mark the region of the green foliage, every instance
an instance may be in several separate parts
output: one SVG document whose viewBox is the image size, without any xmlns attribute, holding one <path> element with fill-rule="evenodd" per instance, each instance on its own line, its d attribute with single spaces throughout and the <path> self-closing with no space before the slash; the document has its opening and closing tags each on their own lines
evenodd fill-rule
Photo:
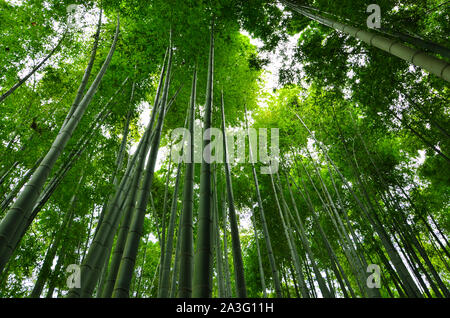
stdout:
<svg viewBox="0 0 450 318">
<path fill-rule="evenodd" d="M 92 83 L 110 48 L 118 12 L 121 23 L 119 40 L 109 68 L 83 118 L 51 172 L 46 184 L 67 164 L 71 152 L 79 149 L 78 142 L 89 132 L 93 133 L 89 142 L 25 233 L 4 271 L 0 273 L 0 297 L 27 297 L 33 288 L 45 257 L 67 211 L 74 209 L 74 219 L 64 233 L 42 296 L 53 286 L 53 296 L 66 296 L 66 270 L 68 264 L 80 264 L 100 223 L 102 207 L 114 191 L 113 178 L 127 114 L 131 110 L 131 120 L 123 165 L 118 172 L 119 181 L 143 132 L 144 113 L 152 108 L 171 30 L 174 52 L 169 99 L 181 88 L 164 121 L 160 150 L 170 148 L 172 130 L 183 126 L 189 103 L 193 68 L 197 69 L 196 121 L 203 120 L 208 64 L 210 21 L 214 17 L 215 43 L 212 127 L 220 127 L 220 91 L 224 93 L 225 115 L 228 127 L 245 127 L 244 109 L 249 110 L 252 128 L 279 128 L 280 170 L 281 187 L 291 213 L 294 211 L 286 183 L 290 183 L 299 215 L 292 220 L 293 241 L 311 296 L 313 292 L 307 273 L 315 280 L 310 256 L 303 246 L 296 223 L 300 218 L 319 272 L 331 276 L 337 297 L 343 297 L 343 287 L 336 276 L 344 274 L 356 297 L 366 297 L 350 245 L 364 265 L 373 263 L 382 265 L 381 297 L 402 297 L 406 290 L 397 283 L 398 269 L 391 270 L 385 260 L 392 261 L 382 237 L 373 224 L 379 224 L 393 244 L 417 280 L 422 278 L 432 297 L 437 296 L 432 284 L 444 295 L 445 291 L 432 271 L 450 288 L 448 235 L 450 231 L 449 110 L 450 90 L 446 82 L 394 56 L 320 24 L 273 1 L 253 0 L 188 1 L 164 0 L 145 1 L 129 0 L 79 1 L 85 16 L 95 17 L 81 22 L 78 29 L 67 29 L 67 7 L 72 1 L 0 1 L 0 90 L 3 94 L 47 55 L 67 30 L 60 48 L 31 78 L 0 104 L 0 201 L 12 193 L 39 158 L 47 153 L 71 106 L 90 56 L 100 2 L 104 16 L 96 58 L 88 85 Z M 253 229 L 248 223 L 251 208 L 255 209 L 256 227 L 268 296 L 275 297 L 275 288 L 257 202 L 251 167 L 248 163 L 231 163 L 231 171 L 248 297 L 263 297 L 258 257 Z M 161 150 L 151 190 L 154 205 L 148 205 L 130 292 L 131 297 L 156 297 L 159 283 L 160 236 L 164 196 L 169 153 Z M 383 31 L 408 33 L 448 47 L 448 4 L 440 1 L 383 1 L 378 2 L 382 11 Z M 277 207 L 269 176 L 259 174 L 262 164 L 258 161 L 256 168 L 269 235 L 277 265 L 289 277 L 282 287 L 295 297 L 299 284 L 292 277 L 293 262 Z M 368 15 L 365 10 L 370 1 L 316 1 L 290 1 L 309 8 L 311 12 L 363 29 Z M 262 75 L 274 65 L 269 53 L 295 35 L 299 37 L 292 58 L 283 60 L 278 70 L 278 90 L 266 92 Z M 197 163 L 194 172 L 193 233 L 197 236 L 200 190 L 200 167 Z M 232 292 L 236 296 L 230 231 L 227 227 L 228 258 Z M 219 201 L 225 189 L 223 165 L 217 165 Z M 96 117 L 106 104 L 109 114 L 98 130 L 93 131 Z M 172 200 L 176 171 L 172 171 L 168 185 L 168 203 Z M 213 297 L 218 295 L 218 272 L 213 268 Z M 258 49 L 242 31 L 263 42 Z M 374 220 L 369 221 L 355 195 Z M 78 192 L 73 193 L 82 174 L 83 180 Z M 226 213 L 219 202 L 219 217 Z M 77 199 L 73 207 L 69 203 L 75 194 Z"/>
</svg>

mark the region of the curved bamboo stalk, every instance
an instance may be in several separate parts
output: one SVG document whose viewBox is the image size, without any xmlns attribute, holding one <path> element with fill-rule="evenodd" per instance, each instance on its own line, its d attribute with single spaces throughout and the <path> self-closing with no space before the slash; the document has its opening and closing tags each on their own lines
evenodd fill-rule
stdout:
<svg viewBox="0 0 450 318">
<path fill-rule="evenodd" d="M 164 88 L 161 101 L 161 109 L 151 146 L 151 151 L 146 164 L 146 171 L 143 176 L 142 186 L 137 202 L 136 210 L 132 220 L 128 234 L 127 239 L 117 277 L 112 297 L 116 298 L 129 297 L 129 291 L 138 249 L 140 239 L 142 232 L 146 209 L 149 199 L 151 187 L 153 179 L 161 135 L 164 120 L 168 94 L 170 83 L 170 75 L 172 63 L 172 58 L 173 54 L 172 43 L 170 43 L 167 68 L 165 79 Z"/>
<path fill-rule="evenodd" d="M 393 40 L 382 36 L 378 34 L 373 33 L 337 22 L 328 18 L 313 14 L 297 6 L 291 2 L 286 0 L 282 0 L 280 1 L 298 13 L 329 27 L 347 34 L 356 38 L 370 45 L 378 48 L 417 66 L 443 79 L 448 82 L 450 82 L 450 64 L 442 60 L 427 54 L 420 50 L 411 48 L 401 43 L 397 40 Z"/>
<path fill-rule="evenodd" d="M 118 39 L 120 22 L 118 17 L 114 39 L 107 57 L 90 88 L 68 122 L 60 132 L 54 141 L 50 149 L 21 193 L 0 224 L 0 270 L 2 270 L 8 260 L 9 252 L 13 247 L 10 242 L 16 230 L 24 218 L 28 216 L 39 195 L 50 172 L 55 163 L 72 135 L 94 95 L 105 73 L 112 58 L 116 45 Z"/>
</svg>

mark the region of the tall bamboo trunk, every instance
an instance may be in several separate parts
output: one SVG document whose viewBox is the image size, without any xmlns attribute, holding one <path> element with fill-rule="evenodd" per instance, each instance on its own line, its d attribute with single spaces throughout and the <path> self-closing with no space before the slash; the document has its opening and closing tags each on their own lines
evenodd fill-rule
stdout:
<svg viewBox="0 0 450 318">
<path fill-rule="evenodd" d="M 411 44 L 426 51 L 433 52 L 439 54 L 444 57 L 450 58 L 450 50 L 447 48 L 434 42 L 424 39 L 418 37 L 411 34 L 406 33 L 397 31 L 391 31 L 381 28 L 380 32 L 381 31 L 397 39 Z"/>
<path fill-rule="evenodd" d="M 102 221 L 98 226 L 99 227 L 94 239 L 89 249 L 88 255 L 81 266 L 81 278 L 82 282 L 81 287 L 88 290 L 87 292 L 74 288 L 69 291 L 68 297 L 80 297 L 80 295 L 89 295 L 92 291 L 100 274 L 99 272 L 100 268 L 105 262 L 105 258 L 109 253 L 117 226 L 120 219 L 123 203 L 128 194 L 129 185 L 131 181 L 132 172 L 135 168 L 137 160 L 141 152 L 147 148 L 149 136 L 151 141 L 151 132 L 157 113 L 162 88 L 163 76 L 166 67 L 164 63 L 161 72 L 160 81 L 156 93 L 151 117 L 149 123 L 145 132 L 139 143 L 135 153 L 129 162 L 126 170 L 118 186 L 112 199 L 108 202 L 108 206 L 105 212 L 105 216 Z"/>
<path fill-rule="evenodd" d="M 121 145 L 118 152 L 116 162 L 116 168 L 112 176 L 112 181 L 114 189 L 116 189 L 118 185 L 119 179 L 119 173 L 122 168 L 125 155 L 126 148 L 131 117 L 133 108 L 132 105 L 134 94 L 135 86 L 135 82 L 133 82 L 131 92 L 129 107 L 122 135 Z M 97 293 L 97 297 L 102 296 L 104 292 L 105 288 L 108 271 L 109 257 L 110 252 L 107 252 L 107 257 L 105 257 L 105 262 L 102 269 L 102 273 L 99 282 Z M 108 202 L 112 199 L 113 194 L 111 193 L 107 198 L 104 203 L 102 209 L 98 222 L 101 223 L 104 217 Z M 94 239 L 97 234 L 99 227 L 97 225 L 94 235 Z"/>
<path fill-rule="evenodd" d="M 170 43 L 167 68 L 163 93 L 161 101 L 161 109 L 151 146 L 151 151 L 148 157 L 146 165 L 146 172 L 143 177 L 142 186 L 137 202 L 136 210 L 131 223 L 130 230 L 128 234 L 127 239 L 112 296 L 115 298 L 125 297 L 129 297 L 129 290 L 134 269 L 135 262 L 139 244 L 142 233 L 144 220 L 151 189 L 154 173 L 160 141 L 162 129 L 166 112 L 167 99 L 170 83 L 170 75 L 172 63 L 172 58 L 173 54 L 172 43 Z"/>
<path fill-rule="evenodd" d="M 225 130 L 225 124 L 226 126 L 224 107 L 223 92 L 222 90 L 221 97 L 222 130 L 223 142 L 223 147 L 225 176 L 226 180 L 229 214 L 231 233 L 233 252 L 233 259 L 237 296 L 239 298 L 246 298 L 247 294 L 245 281 L 244 268 L 240 241 L 234 199 L 228 153 L 227 140 Z"/>
<path fill-rule="evenodd" d="M 256 245 L 257 246 L 258 260 L 258 264 L 260 276 L 261 286 L 264 298 L 267 298 L 267 295 L 265 277 L 263 267 L 261 254 L 258 236 L 257 234 L 256 221 L 256 217 L 253 208 L 252 209 L 252 215 L 251 215 L 254 232 Z"/>
<path fill-rule="evenodd" d="M 67 160 L 57 171 L 44 189 L 33 209 L 27 219 L 22 220 L 21 224 L 18 229 L 17 229 L 13 240 L 14 244 L 11 244 L 16 248 L 20 240 L 36 216 L 41 210 L 67 174 L 76 163 L 92 140 L 95 134 L 100 128 L 104 121 L 111 112 L 107 109 L 108 105 L 110 104 L 126 82 L 128 78 L 126 78 L 102 109 L 102 110 L 96 117 L 93 124 L 83 135 L 69 154 Z"/>
<path fill-rule="evenodd" d="M 106 277 L 107 268 L 113 245 L 115 234 L 120 218 L 124 211 L 128 211 L 124 214 L 133 213 L 135 205 L 131 200 L 135 199 L 136 192 L 133 193 L 135 179 L 136 175 L 136 171 L 140 163 L 138 162 L 134 167 L 133 163 L 129 166 L 133 168 L 133 173 L 125 174 L 124 178 L 126 181 L 124 186 L 119 186 L 116 195 L 119 198 L 117 202 L 109 200 L 109 202 L 116 202 L 111 208 L 111 212 L 110 218 L 113 222 L 107 235 L 106 242 L 101 251 L 101 257 L 103 264 L 96 265 L 94 280 L 96 280 L 98 273 L 102 273 L 102 280 L 105 275 Z M 143 152 L 149 149 L 149 146 L 153 139 L 155 134 L 154 130 L 150 135 L 151 126 L 152 128 L 157 108 L 154 113 L 152 110 L 152 117 L 146 131 L 140 141 L 134 156 L 144 161 Z M 117 267 L 120 261 L 123 251 L 124 240 L 116 255 Z M 108 205 L 102 214 L 101 214 L 99 222 L 103 222 L 103 217 L 109 211 Z M 126 230 L 123 234 L 123 240 L 126 239 L 128 231 Z M 100 229 L 100 227 L 96 227 L 96 234 Z M 134 163 L 134 158 L 130 161 Z M 131 219 L 127 219 L 128 224 Z M 117 273 L 116 269 L 113 273 Z M 120 253 L 119 250 L 123 250 Z M 113 279 L 115 281 L 115 275 Z"/>
<path fill-rule="evenodd" d="M 126 151 L 126 147 L 128 140 L 128 136 L 131 118 L 133 113 L 133 103 L 135 88 L 135 82 L 133 81 L 131 89 L 130 99 L 129 101 L 128 110 L 125 123 L 123 128 L 121 145 L 118 151 L 115 166 L 116 167 L 113 174 L 111 178 L 114 190 L 116 189 L 120 180 L 119 175 L 123 165 Z M 111 193 L 104 202 L 101 213 L 99 218 L 98 223 L 101 223 L 105 214 L 107 207 L 108 203 L 112 198 L 113 194 Z M 96 230 L 94 236 L 96 235 L 99 227 L 96 227 Z M 117 90 L 115 94 L 119 92 Z"/>
<path fill-rule="evenodd" d="M 137 194 L 137 189 L 140 178 L 139 177 L 143 172 L 136 170 L 134 174 L 132 183 L 131 187 L 135 189 L 128 195 L 126 204 L 125 205 L 125 212 L 123 216 L 122 221 L 120 225 L 114 250 L 112 254 L 111 262 L 105 284 L 104 288 L 101 295 L 102 298 L 110 298 L 113 292 L 114 287 L 116 280 L 117 273 L 119 269 L 120 263 L 123 253 L 124 248 L 129 230 L 131 221 L 135 207 L 136 200 Z M 107 257 L 106 260 L 110 260 Z"/>
<path fill-rule="evenodd" d="M 65 176 L 75 164 L 91 141 L 96 131 L 97 132 L 101 125 L 110 113 L 107 109 L 108 106 L 112 101 L 114 97 L 125 83 L 127 79 L 125 80 L 96 117 L 93 124 L 91 126 L 78 141 L 69 154 L 66 162 L 60 166 L 58 170 L 47 184 L 34 207 L 31 213 L 28 217 L 23 219 L 20 225 L 16 230 L 11 244 L 14 248 L 12 250 L 16 248 L 20 240 L 34 219 L 49 199 L 60 183 L 61 183 Z M 45 156 L 42 156 L 38 162 L 40 163 Z M 37 164 L 36 170 L 39 165 Z"/>
<path fill-rule="evenodd" d="M 65 38 L 67 30 L 61 37 L 57 44 L 44 59 L 29 72 L 26 76 L 21 79 L 15 84 L 6 92 L 0 96 L 0 104 L 17 89 L 31 77 L 37 70 L 41 68 L 42 65 L 46 63 L 49 58 L 54 54 L 61 45 L 61 44 Z"/>
<path fill-rule="evenodd" d="M 386 206 L 390 206 L 399 212 L 391 214 L 395 222 L 398 226 L 394 227 L 397 229 L 401 229 L 400 236 L 405 237 L 404 240 L 405 244 L 410 245 L 412 256 L 417 256 L 411 246 L 414 245 L 422 258 L 425 262 L 435 280 L 446 297 L 450 297 L 449 291 L 439 276 L 436 270 L 422 246 L 416 237 L 413 229 L 409 225 L 406 219 L 406 216 L 397 199 L 390 191 L 386 191 L 389 199 L 382 197 Z M 357 133 L 363 145 L 363 147 L 370 160 L 371 164 L 374 166 L 376 174 L 386 189 L 389 189 L 376 164 L 369 152 L 366 144 L 360 132 L 358 127 L 355 123 L 352 116 L 353 123 L 357 129 Z M 439 297 L 440 293 L 432 281 L 430 277 L 427 277 L 431 286 Z M 421 261 L 417 259 L 418 266 L 422 266 Z M 428 276 L 428 272 L 424 268 L 424 273 Z M 421 277 L 420 275 L 416 275 L 420 282 Z M 356 156 L 354 152 L 354 158 L 356 163 Z"/>
<path fill-rule="evenodd" d="M 188 160 L 186 164 L 185 176 L 183 192 L 183 207 L 179 231 L 181 232 L 180 237 L 181 242 L 180 249 L 180 264 L 179 287 L 178 296 L 184 298 L 190 298 L 192 294 L 193 256 L 193 203 L 194 169 L 195 165 L 194 160 L 194 129 L 197 77 L 196 68 L 194 68 L 192 82 L 190 101 L 189 135 L 190 137 L 187 148 L 188 152 L 187 156 Z"/>
<path fill-rule="evenodd" d="M 338 220 L 347 241 L 347 246 L 349 247 L 348 258 L 356 272 L 356 275 L 361 283 L 358 283 L 359 286 L 367 286 L 367 284 L 364 284 L 366 272 L 367 264 L 363 253 L 358 253 L 359 251 L 358 239 L 350 223 L 347 212 L 343 208 L 344 204 L 334 179 L 332 169 L 327 161 L 327 166 L 330 178 L 337 197 L 340 208 L 345 219 L 348 231 L 346 229 L 341 219 L 340 215 L 336 212 L 336 217 Z M 367 291 L 367 288 L 365 288 L 366 292 L 370 295 L 378 297 L 377 293 L 371 291 Z M 345 273 L 342 275 L 345 276 Z"/>
<path fill-rule="evenodd" d="M 438 274 L 427 254 L 416 237 L 413 229 L 409 225 L 406 219 L 406 217 L 396 197 L 389 191 L 387 191 L 389 198 L 384 200 L 385 204 L 388 206 L 394 205 L 394 209 L 398 210 L 399 216 L 394 212 L 393 217 L 398 225 L 398 228 L 402 228 L 404 232 L 400 234 L 407 235 L 405 241 L 408 245 L 410 241 L 414 245 L 425 262 L 434 278 L 438 284 L 440 288 L 447 298 L 450 297 L 450 293 Z M 353 116 L 350 114 L 354 125 L 356 127 L 358 136 L 362 142 L 365 151 L 371 163 L 374 167 L 378 177 L 386 189 L 389 189 L 388 186 L 376 164 L 369 152 L 366 144 L 357 125 L 354 120 Z M 435 291 L 436 295 L 441 295 L 430 279 L 429 279 L 431 285 Z M 354 151 L 354 158 L 356 163 L 356 156 Z M 414 257 L 416 252 L 412 251 Z M 425 274 L 429 273 L 425 269 Z M 421 279 L 420 275 L 416 278 Z M 419 260 L 418 263 L 421 265 Z"/>
<path fill-rule="evenodd" d="M 226 212 L 222 214 L 223 237 L 224 249 L 224 268 L 225 290 L 225 298 L 231 298 L 233 294 L 232 293 L 231 282 L 229 266 L 229 260 L 228 255 L 229 257 L 228 248 L 228 234 L 227 227 L 228 221 L 227 214 Z M 221 191 L 221 209 L 222 211 L 226 211 L 226 200 L 224 195 L 224 191 Z"/>
<path fill-rule="evenodd" d="M 70 227 L 70 223 L 72 222 L 76 205 L 77 196 L 83 180 L 84 175 L 84 171 L 83 171 L 72 196 L 71 200 L 69 201 L 68 210 L 65 214 L 63 221 L 52 243 L 47 252 L 42 266 L 39 273 L 38 278 L 32 291 L 30 295 L 31 298 L 39 298 L 41 294 L 44 287 L 46 281 L 49 277 L 51 270 L 51 266 L 54 258 L 59 247 L 60 242 L 65 232 Z"/>
<path fill-rule="evenodd" d="M 282 227 L 283 228 L 288 247 L 291 255 L 291 259 L 294 264 L 295 271 L 297 276 L 297 278 L 300 284 L 301 294 L 303 298 L 308 298 L 310 297 L 306 286 L 302 270 L 299 259 L 298 252 L 294 243 L 293 242 L 292 234 L 290 229 L 287 224 L 285 216 L 282 209 L 273 178 L 272 174 L 271 172 L 270 178 L 274 195 L 277 208 L 280 216 Z"/>
<path fill-rule="evenodd" d="M 208 68 L 204 122 L 204 135 L 202 149 L 202 157 L 200 181 L 200 197 L 198 217 L 198 230 L 196 248 L 196 252 L 194 260 L 193 292 L 192 295 L 196 298 L 209 298 L 211 295 L 211 289 L 210 282 L 212 266 L 211 265 L 211 242 L 212 226 L 211 203 L 211 167 L 210 163 L 211 155 L 211 149 L 204 151 L 211 141 L 211 135 L 208 129 L 211 128 L 213 95 L 214 54 L 214 28 L 212 21 L 210 33 L 210 44 Z"/>
<path fill-rule="evenodd" d="M 179 273 L 180 263 L 181 241 L 181 232 L 180 230 L 181 222 L 179 222 L 177 232 L 176 245 L 176 249 L 174 261 L 174 268 L 172 274 L 171 283 L 170 294 L 169 298 L 174 298 L 178 295 L 177 294 L 179 283 Z"/>
<path fill-rule="evenodd" d="M 178 162 L 177 173 L 171 207 L 171 212 L 169 221 L 169 225 L 167 233 L 167 242 L 165 248 L 165 254 L 163 260 L 163 267 L 160 284 L 161 286 L 160 290 L 159 297 L 163 298 L 167 298 L 169 296 L 170 276 L 170 272 L 172 260 L 173 248 L 173 241 L 175 229 L 176 222 L 176 218 L 178 202 L 178 194 L 182 168 L 182 161 Z"/>
<path fill-rule="evenodd" d="M 330 297 L 329 291 L 325 284 L 325 281 L 317 266 L 314 255 L 311 249 L 309 242 L 307 238 L 305 229 L 300 217 L 296 202 L 293 195 L 291 187 L 289 182 L 287 182 L 287 185 L 296 217 L 297 222 L 300 236 L 303 247 L 304 247 L 312 266 L 315 275 L 319 285 L 320 290 L 325 297 Z M 345 292 L 345 287 L 344 290 Z"/>
<path fill-rule="evenodd" d="M 312 216 L 313 216 L 314 224 L 318 229 L 323 242 L 330 257 L 330 262 L 334 272 L 338 275 L 341 273 L 344 279 L 351 290 L 351 286 L 347 279 L 344 271 L 341 266 L 339 261 L 328 239 L 326 234 L 321 226 L 317 215 L 309 195 L 306 189 L 305 183 L 302 177 L 299 178 L 301 182 L 304 190 L 302 191 L 293 178 L 291 176 L 291 179 L 297 189 L 300 193 L 307 204 Z M 364 295 L 364 288 L 359 279 L 357 279 L 358 286 L 362 294 Z M 350 257 L 349 260 L 350 264 L 353 265 L 352 259 Z M 358 273 L 356 273 L 355 276 L 358 277 Z"/>
<path fill-rule="evenodd" d="M 169 160 L 168 169 L 166 175 L 166 179 L 164 193 L 163 206 L 163 210 L 161 215 L 162 219 L 161 230 L 160 253 L 160 262 L 163 266 L 160 266 L 159 279 L 159 284 L 162 279 L 162 273 L 164 266 L 165 246 L 166 240 L 165 236 L 166 232 L 166 218 L 167 208 L 168 192 L 171 172 L 172 166 L 172 157 L 171 159 L 172 151 L 172 141 L 169 147 Z M 161 283 L 158 286 L 158 294 L 161 290 Z"/>
<path fill-rule="evenodd" d="M 54 289 L 56 288 L 57 280 L 58 277 L 61 271 L 61 268 L 63 264 L 65 253 L 65 246 L 63 243 L 60 251 L 58 256 L 58 260 L 53 271 L 50 275 L 47 292 L 46 294 L 46 298 L 51 298 L 53 297 Z"/>
<path fill-rule="evenodd" d="M 140 268 L 141 268 L 139 275 L 139 276 L 135 289 L 136 293 L 135 298 L 140 298 L 141 284 L 144 271 L 144 266 L 146 262 L 146 256 L 150 232 L 149 232 L 144 242 L 145 245 L 144 250 L 142 257 L 142 260 Z"/>
<path fill-rule="evenodd" d="M 274 286 L 277 298 L 282 298 L 281 286 L 278 271 L 273 252 L 272 246 L 266 221 L 260 192 L 259 187 L 256 171 L 254 164 L 250 134 L 249 135 L 249 160 L 252 164 L 252 172 L 254 181 L 258 204 L 265 241 L 271 269 L 272 273 L 272 278 L 274 282 Z M 248 131 L 248 126 L 247 117 L 245 117 L 246 121 L 246 127 Z M 244 113 L 247 113 L 246 109 Z"/>
<path fill-rule="evenodd" d="M 348 191 L 350 192 L 366 218 L 371 224 L 373 228 L 378 234 L 391 260 L 405 285 L 409 297 L 420 297 L 422 296 L 417 286 L 408 271 L 406 267 L 381 224 L 375 217 L 375 214 L 371 215 L 366 207 L 354 191 L 333 161 L 329 156 L 325 148 L 319 143 L 306 125 L 297 113 L 295 113 L 296 116 L 323 152 L 327 161 L 331 164 L 342 180 Z M 362 191 L 366 195 L 363 187 L 360 187 Z M 369 199 L 367 204 L 371 204 Z"/>
<path fill-rule="evenodd" d="M 406 33 L 394 30 L 389 30 L 382 27 L 378 29 L 373 30 L 386 35 L 411 44 L 419 48 L 439 54 L 445 57 L 450 57 L 450 53 L 449 49 L 429 40 L 420 38 L 419 36 L 411 32 Z M 307 10 L 319 12 L 319 13 L 333 16 L 336 19 L 342 18 L 335 14 L 328 12 L 309 6 L 296 5 L 299 7 Z M 352 21 L 348 19 L 344 19 L 349 23 Z M 357 26 L 361 27 L 362 23 Z"/>
<path fill-rule="evenodd" d="M 92 48 L 89 62 L 86 68 L 84 73 L 74 101 L 71 106 L 61 127 L 61 131 L 68 122 L 80 104 L 83 98 L 83 95 L 89 80 L 95 59 L 97 51 L 100 36 L 100 32 L 102 21 L 102 7 L 100 10 L 99 16 L 96 33 L 95 32 L 94 39 L 93 48 Z"/>
<path fill-rule="evenodd" d="M 71 118 L 60 132 L 54 141 L 50 149 L 21 193 L 0 224 L 0 256 L 0 270 L 3 270 L 8 258 L 3 255 L 10 255 L 10 251 L 13 247 L 10 243 L 16 230 L 24 218 L 28 216 L 40 193 L 49 174 L 51 169 L 60 155 L 75 130 L 98 87 L 102 78 L 105 73 L 112 58 L 118 38 L 119 32 L 119 17 L 118 19 L 114 39 L 107 57 L 94 81 L 78 107 Z"/>
<path fill-rule="evenodd" d="M 366 282 L 366 273 L 367 264 L 362 256 L 362 261 L 358 256 L 352 241 L 351 241 L 338 213 L 336 207 L 317 167 L 308 150 L 308 154 L 314 166 L 314 169 L 319 179 L 324 193 L 325 199 L 320 194 L 306 168 L 305 166 L 304 169 L 310 181 L 317 193 L 323 205 L 324 209 L 328 214 L 335 228 L 346 256 L 355 269 L 359 280 L 359 285 L 364 287 L 364 291 L 370 298 L 377 298 L 381 297 L 378 289 L 368 288 Z M 330 175 L 332 179 L 331 172 Z M 364 268 L 364 264 L 366 264 Z"/>
<path fill-rule="evenodd" d="M 213 227 L 214 239 L 213 244 L 215 245 L 216 259 L 217 278 L 218 284 L 218 294 L 219 298 L 224 298 L 226 294 L 225 288 L 225 284 L 223 269 L 223 264 L 222 245 L 220 236 L 219 217 L 219 205 L 217 193 L 219 191 L 217 177 L 217 167 L 214 163 L 213 184 L 214 188 L 213 193 Z"/>
<path fill-rule="evenodd" d="M 148 134 L 146 134 L 144 142 L 145 146 L 143 150 L 139 154 L 136 165 L 136 169 L 132 178 L 130 185 L 130 191 L 127 197 L 125 205 L 125 210 L 119 230 L 115 247 L 112 257 L 107 279 L 105 287 L 102 296 L 106 298 L 111 297 L 114 287 L 121 260 L 129 231 L 131 221 L 134 215 L 138 194 L 139 186 L 144 168 L 145 158 L 150 146 Z M 105 257 L 105 262 L 109 261 L 109 257 Z M 111 242 L 112 236 L 110 236 L 109 241 Z"/>
<path fill-rule="evenodd" d="M 416 136 L 428 147 L 431 149 L 443 158 L 448 162 L 450 163 L 450 158 L 447 154 L 443 153 L 440 149 L 427 139 L 420 133 L 414 128 L 405 120 L 405 116 L 400 117 L 392 111 L 390 109 L 389 112 L 391 114 L 399 121 L 404 125 Z"/>
</svg>

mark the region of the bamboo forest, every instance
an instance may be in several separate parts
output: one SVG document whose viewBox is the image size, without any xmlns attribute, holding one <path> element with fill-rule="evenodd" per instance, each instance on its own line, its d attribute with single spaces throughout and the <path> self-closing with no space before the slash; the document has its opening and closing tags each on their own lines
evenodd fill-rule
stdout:
<svg viewBox="0 0 450 318">
<path fill-rule="evenodd" d="M 0 298 L 445 298 L 450 298 L 450 85 L 450 1 L 440 0 L 53 0 L 0 0 Z"/>
</svg>

